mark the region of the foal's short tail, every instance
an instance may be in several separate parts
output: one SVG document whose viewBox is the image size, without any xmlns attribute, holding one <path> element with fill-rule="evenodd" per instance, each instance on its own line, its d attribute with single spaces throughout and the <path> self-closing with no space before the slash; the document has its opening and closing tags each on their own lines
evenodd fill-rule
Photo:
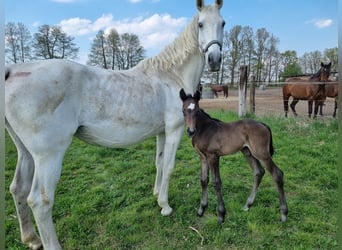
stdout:
<svg viewBox="0 0 342 250">
<path fill-rule="evenodd" d="M 270 134 L 270 138 L 269 151 L 271 155 L 272 156 L 273 156 L 275 151 L 273 145 L 273 141 L 271 128 L 266 124 L 262 123 L 268 130 Z"/>
</svg>

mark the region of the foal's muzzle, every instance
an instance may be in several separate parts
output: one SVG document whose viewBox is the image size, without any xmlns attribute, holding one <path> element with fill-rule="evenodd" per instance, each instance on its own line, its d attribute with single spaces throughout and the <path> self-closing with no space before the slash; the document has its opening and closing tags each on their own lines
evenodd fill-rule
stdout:
<svg viewBox="0 0 342 250">
<path fill-rule="evenodd" d="M 194 135 L 196 131 L 195 127 L 194 129 L 188 128 L 187 129 L 187 133 L 189 137 L 195 136 Z"/>
</svg>

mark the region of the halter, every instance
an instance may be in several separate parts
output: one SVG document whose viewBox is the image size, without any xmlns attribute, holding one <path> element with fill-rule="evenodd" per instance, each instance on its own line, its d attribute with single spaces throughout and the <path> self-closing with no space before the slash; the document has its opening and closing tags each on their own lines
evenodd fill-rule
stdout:
<svg viewBox="0 0 342 250">
<path fill-rule="evenodd" d="M 209 47 L 213 45 L 213 44 L 217 44 L 219 47 L 221 52 L 222 50 L 222 45 L 220 41 L 218 40 L 213 40 L 211 41 L 206 45 L 204 49 L 202 49 L 203 54 L 204 54 L 208 51 Z"/>
</svg>

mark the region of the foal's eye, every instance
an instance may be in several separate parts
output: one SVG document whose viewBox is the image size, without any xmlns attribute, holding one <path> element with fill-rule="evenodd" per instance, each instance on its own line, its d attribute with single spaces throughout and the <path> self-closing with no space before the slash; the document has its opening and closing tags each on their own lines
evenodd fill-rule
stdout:
<svg viewBox="0 0 342 250">
<path fill-rule="evenodd" d="M 202 28 L 203 27 L 203 23 L 201 22 L 198 23 L 199 28 Z"/>
</svg>

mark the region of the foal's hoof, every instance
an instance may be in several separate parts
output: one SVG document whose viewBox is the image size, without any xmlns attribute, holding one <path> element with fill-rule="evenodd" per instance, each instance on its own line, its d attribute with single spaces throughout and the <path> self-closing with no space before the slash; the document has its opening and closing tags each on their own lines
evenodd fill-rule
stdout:
<svg viewBox="0 0 342 250">
<path fill-rule="evenodd" d="M 225 219 L 220 217 L 219 216 L 218 223 L 220 225 L 222 225 L 223 224 Z"/>
<path fill-rule="evenodd" d="M 199 208 L 197 212 L 197 215 L 200 217 L 202 217 L 204 213 L 204 209 L 203 208 Z"/>
<path fill-rule="evenodd" d="M 285 222 L 287 218 L 287 216 L 283 214 L 281 216 L 281 222 Z"/>
</svg>

